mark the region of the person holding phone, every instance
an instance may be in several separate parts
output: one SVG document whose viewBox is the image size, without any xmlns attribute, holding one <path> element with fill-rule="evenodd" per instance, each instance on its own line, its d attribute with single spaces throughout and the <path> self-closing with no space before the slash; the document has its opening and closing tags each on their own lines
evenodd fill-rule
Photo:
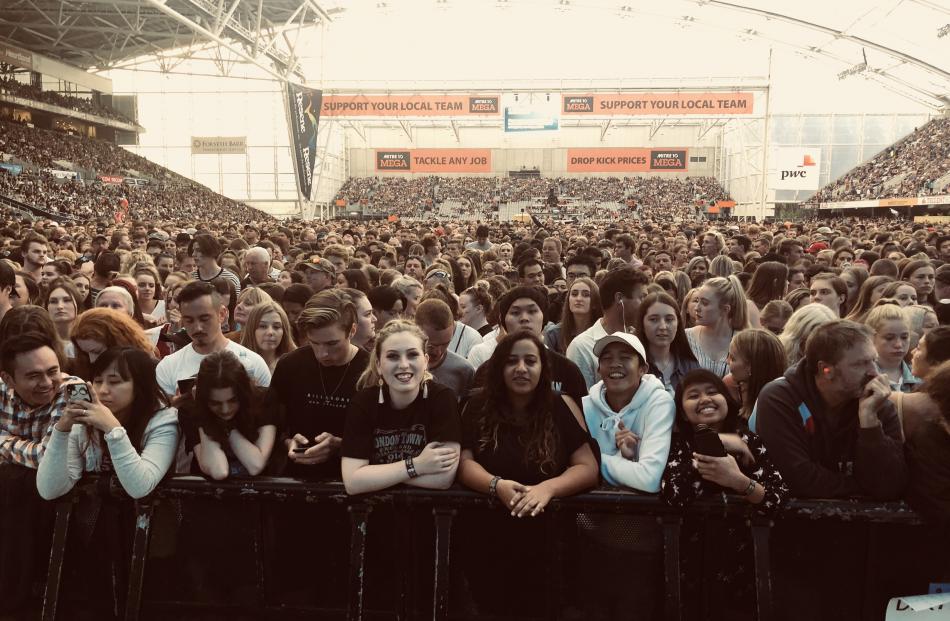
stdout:
<svg viewBox="0 0 950 621">
<path fill-rule="evenodd" d="M 678 433 L 674 434 L 667 464 L 661 484 L 660 498 L 673 507 L 684 507 L 697 498 L 723 492 L 737 495 L 750 504 L 759 505 L 762 511 L 771 512 L 778 510 L 788 497 L 788 488 L 778 471 L 770 461 L 765 447 L 755 434 L 741 429 L 738 404 L 733 400 L 723 381 L 713 372 L 697 368 L 686 375 L 677 389 L 675 399 Z"/>
<path fill-rule="evenodd" d="M 171 407 L 157 384 L 155 373 L 156 359 L 135 347 L 110 348 L 97 357 L 92 367 L 93 384 L 78 384 L 70 387 L 63 415 L 55 422 L 46 452 L 39 465 L 36 488 L 45 499 L 55 499 L 69 492 L 85 472 L 114 473 L 125 491 L 134 498 L 142 498 L 152 492 L 171 466 L 177 449 L 179 436 L 177 411 Z"/>
<path fill-rule="evenodd" d="M 739 407 L 718 375 L 706 369 L 696 369 L 686 374 L 677 389 L 675 399 L 678 433 L 674 433 L 667 465 L 661 484 L 660 497 L 668 505 L 683 508 L 698 498 L 715 498 L 725 494 L 754 505 L 759 513 L 774 514 L 784 506 L 789 495 L 788 487 L 770 460 L 764 445 L 755 435 L 740 429 Z M 750 618 L 755 597 L 752 549 L 748 527 L 742 521 L 718 519 L 711 515 L 698 519 L 685 519 L 683 541 L 691 541 L 699 537 L 707 543 L 703 546 L 686 546 L 682 560 L 681 570 L 684 599 L 685 618 L 701 618 L 700 610 L 717 611 L 711 619 Z M 706 580 L 705 575 L 728 576 L 728 580 Z"/>
</svg>

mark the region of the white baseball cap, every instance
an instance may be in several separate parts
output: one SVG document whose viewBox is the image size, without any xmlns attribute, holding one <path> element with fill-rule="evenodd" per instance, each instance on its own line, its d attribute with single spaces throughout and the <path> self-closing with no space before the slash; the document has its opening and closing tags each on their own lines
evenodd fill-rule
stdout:
<svg viewBox="0 0 950 621">
<path fill-rule="evenodd" d="M 612 343 L 622 343 L 632 348 L 640 357 L 643 362 L 646 362 L 646 357 L 645 348 L 637 336 L 624 332 L 617 332 L 600 338 L 595 344 L 593 348 L 593 354 L 599 358 L 606 346 Z"/>
</svg>

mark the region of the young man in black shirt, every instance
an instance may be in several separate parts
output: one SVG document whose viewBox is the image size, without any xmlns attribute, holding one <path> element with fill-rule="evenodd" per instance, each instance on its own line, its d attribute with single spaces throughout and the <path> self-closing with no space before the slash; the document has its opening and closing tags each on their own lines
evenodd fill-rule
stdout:
<svg viewBox="0 0 950 621">
<path fill-rule="evenodd" d="M 309 344 L 281 358 L 275 369 L 268 394 L 269 405 L 278 409 L 283 418 L 284 442 L 287 451 L 288 463 L 284 473 L 289 476 L 313 479 L 340 479 L 339 447 L 342 440 L 346 410 L 356 390 L 356 382 L 368 364 L 369 355 L 350 342 L 356 331 L 356 312 L 352 302 L 343 299 L 332 291 L 324 291 L 312 298 L 298 318 L 297 327 L 301 334 L 306 336 Z"/>
</svg>

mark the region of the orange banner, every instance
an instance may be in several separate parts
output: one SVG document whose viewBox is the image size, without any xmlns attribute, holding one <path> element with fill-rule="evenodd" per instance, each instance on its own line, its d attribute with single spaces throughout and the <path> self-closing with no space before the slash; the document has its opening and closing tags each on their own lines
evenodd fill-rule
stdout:
<svg viewBox="0 0 950 621">
<path fill-rule="evenodd" d="M 566 172 L 630 172 L 683 171 L 687 170 L 688 152 L 684 149 L 611 148 L 568 148 L 567 153 Z"/>
<path fill-rule="evenodd" d="M 403 172 L 407 173 L 424 172 L 459 173 L 486 173 L 491 172 L 491 149 L 411 149 L 409 150 L 376 150 L 376 171 L 383 172 Z"/>
<path fill-rule="evenodd" d="M 728 92 L 670 93 L 643 92 L 638 93 L 594 94 L 562 95 L 562 113 L 566 115 L 584 115 L 593 116 L 616 115 L 638 116 L 643 115 L 730 115 L 752 114 L 754 97 L 752 92 Z"/>
<path fill-rule="evenodd" d="M 321 116 L 338 117 L 433 117 L 498 116 L 500 112 L 500 99 L 498 95 L 385 95 L 381 96 L 353 95 L 324 95 L 321 110 Z"/>
</svg>

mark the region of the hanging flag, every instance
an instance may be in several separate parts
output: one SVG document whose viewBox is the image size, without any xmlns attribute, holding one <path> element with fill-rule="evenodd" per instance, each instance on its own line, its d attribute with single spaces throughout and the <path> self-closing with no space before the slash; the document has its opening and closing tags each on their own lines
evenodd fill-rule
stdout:
<svg viewBox="0 0 950 621">
<path fill-rule="evenodd" d="M 287 87 L 289 120 L 292 139 L 292 146 L 298 185 L 301 193 L 309 202 L 312 189 L 312 183 L 317 154 L 317 137 L 320 112 L 322 104 L 322 91 L 298 86 L 288 83 Z"/>
</svg>

